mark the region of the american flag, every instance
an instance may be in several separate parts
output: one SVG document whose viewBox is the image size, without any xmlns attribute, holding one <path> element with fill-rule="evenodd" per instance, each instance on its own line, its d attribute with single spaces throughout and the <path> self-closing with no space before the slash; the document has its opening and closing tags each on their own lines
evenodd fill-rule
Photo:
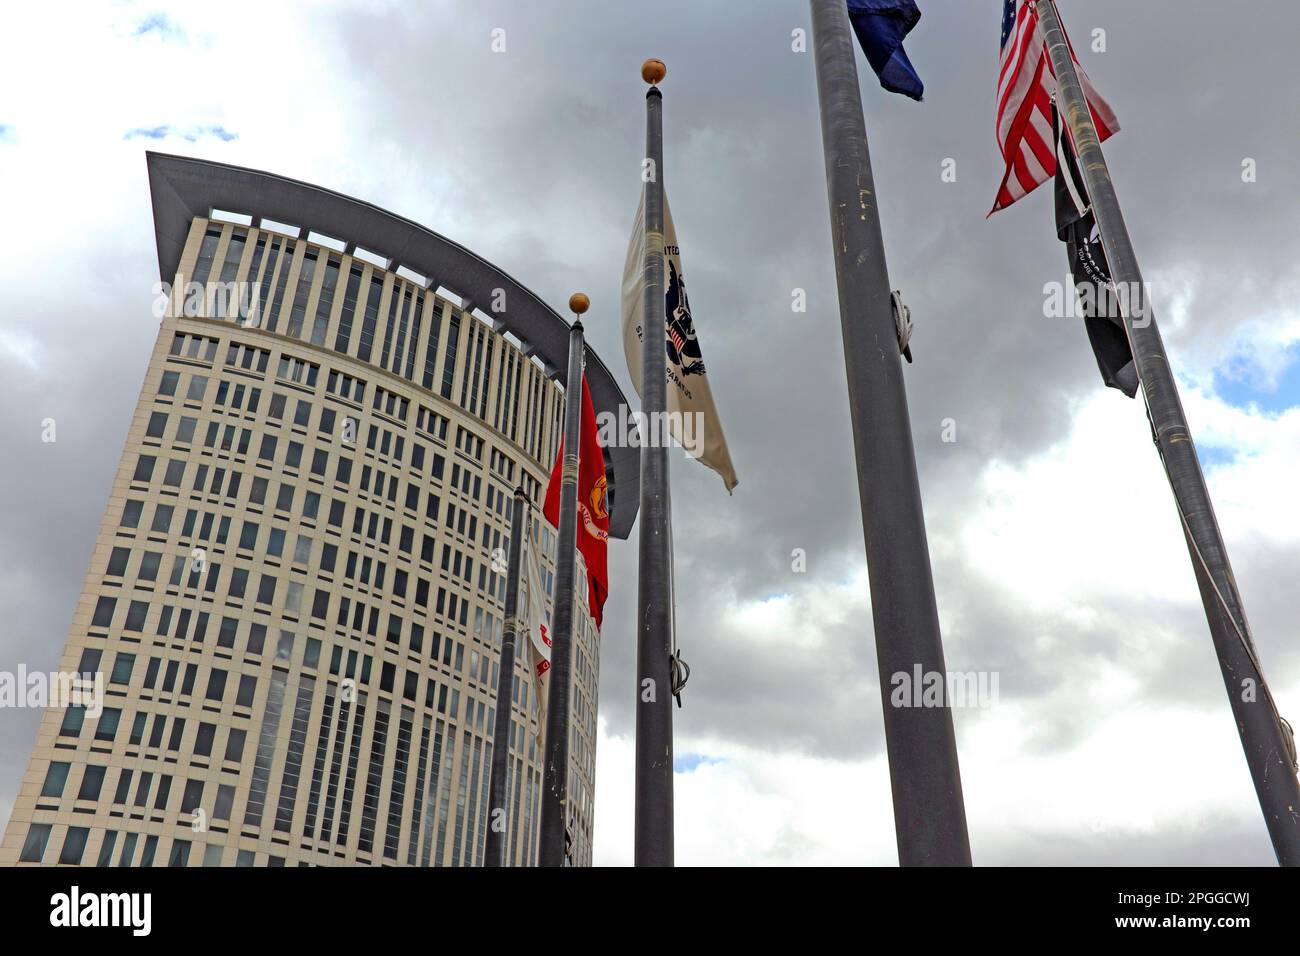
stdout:
<svg viewBox="0 0 1300 956">
<path fill-rule="evenodd" d="M 668 326 L 668 335 L 674 346 L 680 355 L 685 345 L 685 341 L 682 335 L 674 327 Z"/>
<path fill-rule="evenodd" d="M 1045 43 L 1038 29 L 1038 12 L 1035 0 L 1005 0 L 1001 36 L 1001 62 L 997 92 L 996 137 L 1007 167 L 991 213 L 1007 207 L 1043 183 L 1053 179 L 1056 169 L 1055 146 L 1052 122 L 1052 100 L 1057 84 Z M 1114 113 L 1093 87 L 1071 46 L 1070 51 L 1098 133 L 1102 142 L 1119 129 Z"/>
</svg>

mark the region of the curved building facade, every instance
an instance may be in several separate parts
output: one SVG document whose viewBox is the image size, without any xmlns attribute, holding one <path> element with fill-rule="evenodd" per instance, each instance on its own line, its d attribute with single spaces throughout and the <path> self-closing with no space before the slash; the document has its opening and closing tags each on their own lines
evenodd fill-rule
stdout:
<svg viewBox="0 0 1300 956">
<path fill-rule="evenodd" d="M 473 865 L 482 861 L 512 495 L 517 485 L 538 505 L 561 432 L 566 324 L 530 292 L 470 252 L 413 223 L 338 194 L 254 171 L 151 153 L 149 161 L 162 280 L 173 283 L 59 670 L 100 677 L 103 689 L 88 706 L 53 706 L 47 710 L 0 849 L 0 864 L 135 865 Z M 579 581 L 571 729 L 572 863 L 591 863 L 599 644 Z M 535 694 L 523 653 L 513 682 L 508 859 L 516 866 L 536 861 L 542 762 Z M 635 458 L 607 458 L 612 534 L 626 538 L 637 500 Z M 589 356 L 588 375 L 598 407 L 613 408 L 624 399 L 605 368 Z M 555 535 L 533 510 L 548 582 Z"/>
</svg>

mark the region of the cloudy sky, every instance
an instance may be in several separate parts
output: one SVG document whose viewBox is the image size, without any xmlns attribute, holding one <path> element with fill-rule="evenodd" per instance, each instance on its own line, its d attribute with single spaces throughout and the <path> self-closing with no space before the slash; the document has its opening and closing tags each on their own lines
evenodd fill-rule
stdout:
<svg viewBox="0 0 1300 956">
<path fill-rule="evenodd" d="M 679 640 L 693 676 L 676 720 L 677 859 L 681 863 L 895 863 L 894 835 L 845 387 L 812 56 L 793 49 L 792 32 L 810 27 L 805 2 L 300 2 L 118 3 L 14 4 L 0 50 L 0 441 L 0 669 L 55 667 L 157 327 L 148 307 L 157 270 L 144 156 L 149 148 L 265 169 L 355 195 L 425 224 L 497 263 L 557 306 L 578 288 L 593 298 L 589 339 L 630 392 L 617 329 L 617 293 L 644 145 L 643 58 L 666 60 L 664 175 L 691 285 L 692 306 L 741 485 L 729 499 L 714 474 L 678 456 L 673 461 Z M 1044 315 L 1044 285 L 1066 279 L 1045 189 L 986 221 L 1001 173 L 992 129 L 999 0 L 921 0 L 924 17 L 906 47 L 927 85 L 924 104 L 885 94 L 859 60 L 891 277 L 913 309 L 915 365 L 904 367 L 949 669 L 998 674 L 998 703 L 954 714 L 975 863 L 1269 864 L 1273 859 L 1231 718 L 1178 523 L 1141 406 L 1102 386 L 1081 324 Z M 1283 715 L 1300 716 L 1296 567 L 1300 557 L 1300 310 L 1295 258 L 1299 105 L 1292 68 L 1300 11 L 1288 0 L 1061 0 L 1080 58 L 1124 125 L 1106 151 L 1172 359 L 1264 665 Z M 602 658 L 596 862 L 632 861 L 635 540 L 613 544 Z M 40 715 L 9 709 L 0 718 L 0 816 L 6 819 Z M 57 443 L 41 442 L 42 419 L 57 420 Z"/>
</svg>

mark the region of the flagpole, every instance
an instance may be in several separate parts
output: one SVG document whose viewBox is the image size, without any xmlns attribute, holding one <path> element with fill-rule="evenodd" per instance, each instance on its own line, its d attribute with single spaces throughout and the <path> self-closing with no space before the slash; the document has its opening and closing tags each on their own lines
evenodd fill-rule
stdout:
<svg viewBox="0 0 1300 956">
<path fill-rule="evenodd" d="M 1092 205 L 1115 289 L 1130 291 L 1118 297 L 1157 445 L 1179 510 L 1213 642 L 1245 755 L 1278 861 L 1282 865 L 1300 865 L 1300 787 L 1294 767 L 1294 740 L 1278 715 L 1264 679 L 1234 577 L 1157 324 L 1146 296 L 1142 278 L 1085 95 L 1078 79 L 1058 12 L 1052 0 L 1039 0 L 1039 23 L 1058 82 L 1059 96 Z"/>
<path fill-rule="evenodd" d="M 641 447 L 639 557 L 637 623 L 636 748 L 634 862 L 636 866 L 672 866 L 674 862 L 672 702 L 671 657 L 672 653 L 671 548 L 668 450 L 664 422 L 667 405 L 665 323 L 662 121 L 662 95 L 657 85 L 667 73 L 663 62 L 652 58 L 642 65 L 642 78 L 651 86 L 646 95 L 647 114 L 645 191 L 644 322 L 641 379 L 642 411 L 647 425 Z"/>
<path fill-rule="evenodd" d="M 906 397 L 856 66 L 854 45 L 845 0 L 811 0 L 812 28 L 841 321 L 885 729 L 899 860 L 902 865 L 970 865 L 971 861 L 952 716 L 948 703 L 930 707 L 893 707 L 894 675 L 935 674 L 948 686 Z"/>
<path fill-rule="evenodd" d="M 565 386 L 565 406 L 554 602 L 551 621 L 552 642 L 545 744 L 545 761 L 540 825 L 539 866 L 562 867 L 567 858 L 566 835 L 568 818 L 569 731 L 571 651 L 575 594 L 575 558 L 584 350 L 584 331 L 580 316 L 587 310 L 590 301 L 583 293 L 575 293 L 568 302 L 576 317 L 570 328 L 568 365 Z"/>
<path fill-rule="evenodd" d="M 489 789 L 489 816 L 484 863 L 485 867 L 502 867 L 508 865 L 506 858 L 506 839 L 510 818 L 506 788 L 512 721 L 513 681 L 517 639 L 521 629 L 519 625 L 518 602 L 522 562 L 522 541 L 529 504 L 524 488 L 516 487 L 512 506 L 502 644 L 500 655 L 493 740 L 493 751 Z"/>
</svg>

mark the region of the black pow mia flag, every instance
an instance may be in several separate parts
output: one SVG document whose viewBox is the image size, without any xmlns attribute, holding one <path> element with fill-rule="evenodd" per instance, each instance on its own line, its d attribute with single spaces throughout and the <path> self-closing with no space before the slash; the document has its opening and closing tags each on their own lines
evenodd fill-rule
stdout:
<svg viewBox="0 0 1300 956">
<path fill-rule="evenodd" d="M 1069 268 L 1079 294 L 1086 330 L 1105 385 L 1121 390 L 1130 398 L 1135 397 L 1138 385 L 1137 373 L 1094 214 L 1069 136 L 1053 101 L 1053 122 L 1056 145 L 1055 210 L 1058 238 L 1066 243 Z M 1137 298 L 1141 293 L 1135 292 L 1131 298 L 1132 305 L 1145 309 L 1146 303 Z"/>
</svg>

